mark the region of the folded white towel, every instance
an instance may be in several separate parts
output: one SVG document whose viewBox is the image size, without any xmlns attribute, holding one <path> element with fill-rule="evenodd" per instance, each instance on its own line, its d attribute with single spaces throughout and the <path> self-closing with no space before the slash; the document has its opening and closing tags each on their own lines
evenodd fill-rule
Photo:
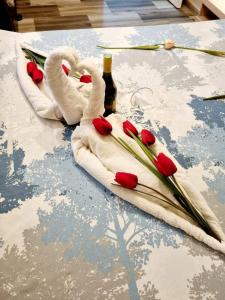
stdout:
<svg viewBox="0 0 225 300">
<path fill-rule="evenodd" d="M 17 61 L 17 72 L 19 81 L 24 92 L 28 100 L 37 114 L 43 118 L 58 120 L 64 119 L 69 124 L 75 124 L 79 122 L 83 113 L 84 108 L 87 104 L 91 92 L 92 84 L 85 84 L 72 77 L 66 75 L 61 66 L 64 61 L 68 62 L 72 73 L 76 70 L 77 63 L 79 62 L 79 58 L 73 48 L 67 47 L 60 47 L 49 54 L 45 63 L 44 73 L 45 79 L 38 85 L 35 84 L 27 73 L 26 66 L 28 61 L 25 57 L 25 54 L 22 50 L 22 46 L 46 57 L 47 55 L 26 45 L 22 45 L 18 41 L 16 45 Z"/>
<path fill-rule="evenodd" d="M 81 125 L 76 128 L 72 136 L 72 147 L 76 162 L 92 175 L 96 179 L 114 193 L 123 199 L 131 203 L 146 212 L 164 221 L 173 226 L 181 229 L 198 240 L 219 251 L 225 254 L 225 237 L 217 219 L 200 193 L 186 179 L 185 173 L 181 166 L 176 162 L 178 169 L 176 176 L 177 179 L 183 187 L 190 198 L 208 221 L 214 230 L 221 239 L 221 243 L 212 237 L 208 235 L 189 218 L 181 212 L 177 211 L 173 207 L 163 204 L 151 197 L 140 194 L 135 191 L 126 189 L 120 186 L 111 185 L 113 184 L 116 172 L 129 172 L 137 175 L 140 183 L 144 184 L 158 190 L 168 197 L 172 197 L 170 191 L 149 171 L 125 150 L 110 136 L 101 136 L 95 129 L 92 124 L 92 119 L 97 117 L 101 114 L 103 106 L 103 101 L 97 101 L 96 97 L 89 105 L 88 110 L 84 110 L 84 117 L 81 121 Z M 112 114 L 106 118 L 112 125 L 114 135 L 122 138 L 144 158 L 146 158 L 140 148 L 133 139 L 127 136 L 122 129 L 123 118 L 117 114 Z M 162 152 L 171 157 L 171 156 L 162 144 L 156 141 L 154 148 L 156 153 Z"/>
</svg>

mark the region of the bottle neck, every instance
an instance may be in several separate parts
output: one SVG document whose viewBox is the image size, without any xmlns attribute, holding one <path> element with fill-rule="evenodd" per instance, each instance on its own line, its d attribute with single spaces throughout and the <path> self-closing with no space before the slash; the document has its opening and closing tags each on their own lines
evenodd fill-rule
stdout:
<svg viewBox="0 0 225 300">
<path fill-rule="evenodd" d="M 111 73 L 112 67 L 112 55 L 108 54 L 106 54 L 104 55 L 103 64 L 103 74 L 108 75 L 112 74 Z"/>
</svg>

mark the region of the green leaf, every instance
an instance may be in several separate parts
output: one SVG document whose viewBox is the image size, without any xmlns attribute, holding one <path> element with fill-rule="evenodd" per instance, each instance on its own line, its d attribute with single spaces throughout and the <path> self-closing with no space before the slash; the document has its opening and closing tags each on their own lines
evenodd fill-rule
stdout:
<svg viewBox="0 0 225 300">
<path fill-rule="evenodd" d="M 221 99 L 225 99 L 225 95 L 215 95 L 217 96 L 208 97 L 203 99 L 204 101 L 213 100 Z"/>
<path fill-rule="evenodd" d="M 137 143 L 139 146 L 150 160 L 153 163 L 155 159 L 155 158 L 148 148 L 141 142 L 139 138 L 137 138 L 129 129 L 128 131 L 129 133 Z"/>
<path fill-rule="evenodd" d="M 30 51 L 28 52 L 30 53 L 41 59 L 46 60 L 46 57 L 35 52 L 29 49 L 23 48 L 21 49 L 26 52 L 26 51 Z"/>
<path fill-rule="evenodd" d="M 198 50 L 203 52 L 214 56 L 225 57 L 225 52 L 221 51 L 213 50 L 203 50 L 205 49 L 201 50 L 202 49 Z"/>
<path fill-rule="evenodd" d="M 32 59 L 43 68 L 44 66 L 45 60 L 46 62 L 46 57 L 45 57 L 34 52 L 28 49 L 24 48 L 21 49 Z"/>
<path fill-rule="evenodd" d="M 225 57 L 225 51 L 212 50 L 208 49 L 194 48 L 190 47 L 176 46 L 173 48 L 188 50 L 198 51 L 201 52 L 211 55 L 221 57 Z"/>
</svg>

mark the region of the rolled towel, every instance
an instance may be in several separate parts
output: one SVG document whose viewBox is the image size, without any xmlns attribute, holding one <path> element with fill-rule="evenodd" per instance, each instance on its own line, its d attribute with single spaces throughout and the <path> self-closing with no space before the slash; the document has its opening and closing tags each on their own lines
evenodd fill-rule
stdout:
<svg viewBox="0 0 225 300">
<path fill-rule="evenodd" d="M 17 72 L 19 81 L 25 95 L 35 111 L 41 118 L 44 118 L 56 120 L 60 120 L 64 119 L 69 125 L 78 123 L 80 121 L 84 108 L 87 104 L 91 89 L 91 84 L 84 84 L 72 77 L 66 75 L 61 66 L 64 59 L 70 65 L 71 71 L 75 71 L 79 59 L 73 48 L 67 47 L 60 47 L 49 54 L 45 63 L 44 74 L 44 79 L 40 84 L 36 85 L 27 73 L 26 66 L 28 61 L 25 56 L 25 54 L 22 49 L 23 47 L 31 50 L 44 56 L 48 56 L 47 55 L 26 45 L 16 42 L 17 66 Z"/>
</svg>

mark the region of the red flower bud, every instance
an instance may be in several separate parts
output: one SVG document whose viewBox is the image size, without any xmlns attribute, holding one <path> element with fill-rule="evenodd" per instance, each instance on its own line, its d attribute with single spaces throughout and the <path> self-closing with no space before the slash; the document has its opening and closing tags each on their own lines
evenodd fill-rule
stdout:
<svg viewBox="0 0 225 300">
<path fill-rule="evenodd" d="M 128 121 L 123 122 L 123 131 L 129 136 L 131 136 L 129 132 L 129 131 L 131 132 L 136 136 L 138 135 L 138 131 L 137 130 L 132 123 L 127 120 Z"/>
<path fill-rule="evenodd" d="M 41 83 L 43 79 L 43 72 L 40 70 L 36 69 L 35 71 L 34 69 L 32 76 L 32 80 L 37 84 Z"/>
<path fill-rule="evenodd" d="M 67 76 L 69 75 L 70 69 L 66 66 L 63 64 L 62 63 L 62 67 L 64 71 Z"/>
<path fill-rule="evenodd" d="M 112 130 L 112 126 L 105 118 L 101 117 L 93 119 L 92 124 L 93 124 L 95 128 L 98 132 L 99 133 L 104 136 L 106 136 L 110 134 Z"/>
<path fill-rule="evenodd" d="M 176 166 L 171 159 L 164 154 L 163 153 L 159 153 L 156 160 L 154 162 L 155 165 L 158 170 L 162 175 L 167 176 L 172 176 L 175 172 L 176 174 L 177 168 Z"/>
<path fill-rule="evenodd" d="M 91 83 L 92 82 L 92 78 L 91 75 L 82 75 L 80 78 L 80 82 L 87 83 Z"/>
<path fill-rule="evenodd" d="M 147 145 L 151 145 L 155 143 L 155 137 L 151 131 L 144 129 L 141 132 L 141 140 L 143 144 Z"/>
<path fill-rule="evenodd" d="M 30 61 L 30 62 L 27 63 L 27 74 L 28 72 L 29 76 L 32 76 L 33 72 L 35 71 L 33 70 L 37 70 L 37 66 L 35 62 Z"/>
<path fill-rule="evenodd" d="M 114 180 L 122 186 L 126 188 L 132 189 L 136 188 L 136 187 L 138 183 L 138 177 L 136 175 L 129 173 L 121 172 L 117 172 Z"/>
</svg>

